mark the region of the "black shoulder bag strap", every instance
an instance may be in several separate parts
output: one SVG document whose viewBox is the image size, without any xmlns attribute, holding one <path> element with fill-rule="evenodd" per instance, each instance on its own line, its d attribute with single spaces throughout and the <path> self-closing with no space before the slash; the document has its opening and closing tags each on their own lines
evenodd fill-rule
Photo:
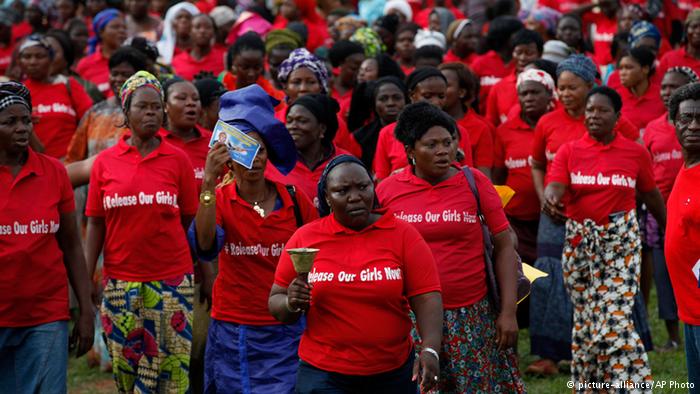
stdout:
<svg viewBox="0 0 700 394">
<path fill-rule="evenodd" d="M 292 200 L 296 223 L 297 228 L 298 228 L 304 225 L 302 216 L 296 196 L 295 186 L 291 185 L 285 185 L 285 189 L 286 188 Z"/>
</svg>

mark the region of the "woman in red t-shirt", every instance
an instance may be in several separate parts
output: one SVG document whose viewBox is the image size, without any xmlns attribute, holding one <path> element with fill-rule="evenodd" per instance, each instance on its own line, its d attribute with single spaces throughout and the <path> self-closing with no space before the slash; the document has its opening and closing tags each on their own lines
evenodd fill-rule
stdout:
<svg viewBox="0 0 700 394">
<path fill-rule="evenodd" d="M 297 322 L 305 314 L 307 323 L 299 348 L 299 367 L 296 392 L 306 394 L 327 390 L 334 392 L 366 392 L 415 393 L 419 383 L 423 392 L 429 392 L 438 382 L 441 335 L 442 308 L 439 279 L 430 250 L 421 236 L 411 225 L 400 220 L 386 210 L 376 210 L 376 197 L 370 173 L 357 158 L 343 154 L 333 159 L 326 167 L 318 185 L 320 219 L 299 229 L 286 244 L 278 265 L 269 300 L 269 311 L 281 322 Z M 307 279 L 297 275 L 287 250 L 301 247 L 319 249 Z M 408 306 L 415 314 L 422 339 L 422 350 L 415 357 Z"/>
<path fill-rule="evenodd" d="M 700 75 L 700 10 L 696 9 L 688 14 L 684 24 L 684 34 L 685 40 L 682 47 L 678 49 L 670 51 L 664 55 L 661 59 L 658 67 L 660 72 L 664 73 L 668 68 L 680 66 L 687 66 Z"/>
<path fill-rule="evenodd" d="M 230 92 L 253 84 L 257 84 L 263 88 L 268 94 L 279 100 L 283 99 L 284 93 L 274 88 L 271 82 L 264 77 L 264 67 L 265 45 L 261 37 L 256 32 L 247 32 L 239 37 L 233 45 L 226 52 L 226 63 L 227 70 L 220 73 L 218 79 Z"/>
<path fill-rule="evenodd" d="M 645 47 L 637 47 L 624 52 L 620 59 L 618 68 L 620 76 L 621 86 L 615 89 L 622 98 L 623 105 L 621 114 L 634 123 L 640 130 L 641 135 L 648 123 L 662 115 L 665 111 L 664 105 L 659 94 L 659 87 L 652 77 L 655 71 L 654 66 L 655 58 L 653 53 Z"/>
<path fill-rule="evenodd" d="M 65 157 L 68 146 L 75 131 L 84 113 L 94 104 L 83 88 L 75 79 L 61 75 L 54 77 L 50 77 L 50 67 L 53 57 L 53 49 L 43 36 L 37 35 L 32 35 L 25 40 L 19 49 L 19 63 L 25 78 L 24 84 L 29 90 L 33 98 L 33 114 L 38 120 L 35 129 L 38 138 L 44 146 L 44 153 L 59 159 Z"/>
<path fill-rule="evenodd" d="M 282 123 L 273 117 L 273 99 L 256 84 L 222 95 L 219 119 L 256 140 L 261 145 L 249 168 L 232 161 L 227 144 L 217 142 L 208 154 L 198 212 L 190 235 L 201 261 L 213 261 L 218 255 L 219 271 L 213 290 L 212 316 L 206 345 L 204 385 L 206 392 L 219 392 L 292 393 L 294 388 L 298 361 L 297 352 L 300 337 L 304 327 L 303 322 L 281 325 L 268 311 L 268 298 L 279 256 L 291 236 L 300 226 L 317 218 L 317 212 L 303 191 L 290 189 L 265 177 L 265 170 L 268 159 L 283 175 L 292 170 L 296 161 L 294 142 Z M 228 166 L 230 170 L 218 187 L 216 186 L 222 169 Z M 202 265 L 206 275 L 209 270 L 209 263 Z"/>
<path fill-rule="evenodd" d="M 471 152 L 474 166 L 487 176 L 491 177 L 491 168 L 494 162 L 494 138 L 495 130 L 493 126 L 477 113 L 471 106 L 478 93 L 478 79 L 463 63 L 446 63 L 438 66 L 447 81 L 447 87 L 443 109 L 458 122 L 456 123 L 468 131 L 471 144 Z"/>
<path fill-rule="evenodd" d="M 395 58 L 406 75 L 408 75 L 415 70 L 415 59 L 414 57 L 416 49 L 414 42 L 415 37 L 420 27 L 413 23 L 406 23 L 399 26 L 396 33 L 396 40 L 395 49 L 396 53 Z"/>
<path fill-rule="evenodd" d="M 554 218 L 566 220 L 566 235 L 562 263 L 567 291 L 574 307 L 572 339 L 572 381 L 576 384 L 593 381 L 603 376 L 611 382 L 645 382 L 651 385 L 651 371 L 643 342 L 635 330 L 640 329 L 632 317 L 639 286 L 641 259 L 641 241 L 636 213 L 636 196 L 640 197 L 661 225 L 665 227 L 666 215 L 663 199 L 654 181 L 650 156 L 642 146 L 619 135 L 613 129 L 620 115 L 622 100 L 615 91 L 607 87 L 596 87 L 588 94 L 585 115 L 588 133 L 581 139 L 566 143 L 559 149 L 551 170 L 550 181 L 545 190 L 544 212 Z"/>
<path fill-rule="evenodd" d="M 444 308 L 443 345 L 440 350 L 441 374 L 437 389 L 453 392 L 526 392 L 518 370 L 517 357 L 513 348 L 516 344 L 517 334 L 515 278 L 512 266 L 516 256 L 510 228 L 497 193 L 488 179 L 476 170 L 472 170 L 481 197 L 479 202 L 495 244 L 495 268 L 500 286 L 501 309 L 496 311 L 487 296 L 487 282 L 482 229 L 477 212 L 478 206 L 462 168 L 453 165 L 456 153 L 456 136 L 458 132 L 454 122 L 447 114 L 426 102 L 408 105 L 401 114 L 396 127 L 396 136 L 405 148 L 410 164 L 401 171 L 389 177 L 378 186 L 377 193 L 382 206 L 390 209 L 396 217 L 412 224 L 428 243 L 436 262 L 441 283 Z M 482 371 L 478 377 L 473 376 L 473 370 Z"/>
<path fill-rule="evenodd" d="M 449 26 L 446 32 L 447 43 L 450 48 L 443 58 L 444 62 L 460 62 L 468 66 L 475 60 L 477 56 L 476 52 L 480 43 L 480 35 L 477 26 L 469 19 L 459 19 L 452 22 Z"/>
<path fill-rule="evenodd" d="M 185 232 L 197 209 L 196 186 L 190 161 L 185 153 L 165 141 L 158 133 L 163 124 L 164 106 L 161 85 L 152 74 L 140 70 L 128 79 L 121 88 L 120 96 L 127 127 L 131 130 L 116 145 L 101 152 L 94 161 L 91 174 L 86 211 L 88 217 L 87 240 L 87 260 L 92 274 L 100 252 L 104 254 L 104 293 L 101 309 L 101 319 L 111 357 L 118 392 L 132 392 L 135 387 L 152 392 L 189 390 L 188 370 L 192 337 L 193 267 Z"/>
<path fill-rule="evenodd" d="M 0 380 L 4 392 L 65 392 L 69 347 L 77 346 L 77 357 L 85 354 L 93 344 L 94 326 L 93 306 L 90 297 L 91 288 L 76 220 L 73 192 L 64 166 L 55 159 L 36 152 L 29 147 L 32 124 L 31 106 L 27 89 L 16 83 L 1 83 L 0 88 L 0 223 L 0 293 Z M 75 292 L 80 312 L 70 339 L 68 330 L 69 312 L 69 281 Z"/>
<path fill-rule="evenodd" d="M 193 80 L 196 74 L 203 71 L 212 73 L 216 76 L 224 70 L 224 60 L 225 48 L 214 45 L 215 31 L 215 24 L 212 18 L 206 14 L 200 14 L 193 17 L 192 22 L 192 49 L 188 51 L 183 51 L 174 57 L 171 64 L 176 74 L 187 80 Z"/>
</svg>

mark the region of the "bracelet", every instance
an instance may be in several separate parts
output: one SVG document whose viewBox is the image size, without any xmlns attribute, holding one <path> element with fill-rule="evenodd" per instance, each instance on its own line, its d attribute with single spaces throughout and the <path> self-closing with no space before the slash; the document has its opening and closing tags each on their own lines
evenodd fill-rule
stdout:
<svg viewBox="0 0 700 394">
<path fill-rule="evenodd" d="M 301 312 L 301 308 L 292 309 L 290 304 L 289 302 L 289 298 L 287 295 L 286 300 L 286 302 L 285 302 L 287 310 L 290 312 L 295 313 Z"/>
<path fill-rule="evenodd" d="M 433 355 L 437 359 L 438 363 L 440 359 L 438 352 L 432 348 L 430 347 L 426 347 L 422 349 L 421 353 L 423 352 L 427 352 Z"/>
</svg>

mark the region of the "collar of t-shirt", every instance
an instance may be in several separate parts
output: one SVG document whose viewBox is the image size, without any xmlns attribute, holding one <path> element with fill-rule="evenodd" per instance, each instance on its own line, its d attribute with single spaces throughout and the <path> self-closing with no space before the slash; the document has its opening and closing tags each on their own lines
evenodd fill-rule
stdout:
<svg viewBox="0 0 700 394">
<path fill-rule="evenodd" d="M 126 142 L 131 136 L 131 132 L 127 132 L 119 141 L 116 146 L 119 155 L 133 155 L 133 154 L 137 155 L 140 159 L 144 160 L 152 158 L 157 156 L 168 155 L 174 154 L 176 148 L 169 144 L 163 142 L 162 138 L 158 133 L 155 137 L 160 141 L 160 144 L 150 153 L 145 157 L 141 157 L 141 154 L 138 152 L 137 148 L 131 145 Z"/>
<path fill-rule="evenodd" d="M 273 210 L 275 212 L 284 207 L 292 206 L 293 204 L 291 197 L 285 186 L 274 181 L 274 185 L 277 191 L 277 196 Z M 237 186 L 235 182 L 225 187 L 222 191 L 226 197 L 230 200 L 246 206 L 252 207 L 253 206 L 244 199 L 239 197 Z"/>
<path fill-rule="evenodd" d="M 453 163 L 452 167 L 458 170 L 454 175 L 447 179 L 435 185 L 430 184 L 430 183 L 414 174 L 410 166 L 405 167 L 401 172 L 397 173 L 396 177 L 398 182 L 406 183 L 426 189 L 430 189 L 444 187 L 449 186 L 460 183 L 461 179 L 459 175 L 463 170 L 457 165 Z"/>
<path fill-rule="evenodd" d="M 509 127 L 514 130 L 529 131 L 534 131 L 534 127 L 532 127 L 524 121 L 521 117 L 521 111 L 517 111 L 512 114 L 509 118 L 507 122 L 509 123 Z"/>
<path fill-rule="evenodd" d="M 357 231 L 348 228 L 339 223 L 335 218 L 335 215 L 331 213 L 328 217 L 324 219 L 328 232 L 335 234 L 345 234 L 352 235 L 366 233 L 375 229 L 393 229 L 396 225 L 396 220 L 393 214 L 387 208 L 381 208 L 373 211 L 373 212 L 381 215 L 379 219 L 373 223 L 361 230 Z"/>
<path fill-rule="evenodd" d="M 182 140 L 182 138 L 172 133 L 168 129 L 162 128 L 158 131 L 158 135 L 163 139 L 175 139 Z M 194 139 L 184 142 L 187 143 L 191 143 L 197 141 L 202 138 L 204 134 L 200 125 L 195 125 L 194 129 L 197 135 Z"/>
<path fill-rule="evenodd" d="M 20 170 L 19 172 L 12 182 L 12 186 L 13 186 L 23 179 L 28 177 L 31 175 L 35 175 L 40 176 L 44 174 L 44 172 L 36 153 L 30 148 L 27 149 L 28 153 L 27 160 Z M 5 166 L 0 166 L 0 169 L 8 169 L 9 171 L 9 167 Z"/>
<path fill-rule="evenodd" d="M 607 145 L 600 142 L 595 139 L 586 131 L 581 139 L 582 143 L 583 141 L 583 146 L 587 148 L 590 147 L 594 147 L 600 150 L 607 150 L 612 149 L 616 146 L 619 139 L 617 133 L 614 131 L 612 131 L 613 135 L 613 140 Z"/>
</svg>

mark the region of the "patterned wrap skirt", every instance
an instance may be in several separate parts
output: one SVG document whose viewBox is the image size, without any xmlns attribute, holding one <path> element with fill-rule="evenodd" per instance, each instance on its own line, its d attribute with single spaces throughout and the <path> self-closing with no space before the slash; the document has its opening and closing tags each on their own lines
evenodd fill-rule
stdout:
<svg viewBox="0 0 700 394">
<path fill-rule="evenodd" d="M 635 330 L 633 311 L 639 287 L 641 256 L 641 240 L 636 214 L 634 210 L 621 215 L 606 225 L 597 225 L 594 221 L 587 219 L 582 223 L 571 220 L 566 223 L 566 240 L 563 257 L 564 278 L 574 309 L 574 326 L 572 336 L 572 381 L 577 382 L 609 382 L 613 384 L 623 382 L 635 383 L 652 382 L 651 370 L 642 340 Z M 634 389 L 629 392 L 648 392 L 644 389 Z M 613 387 L 609 392 L 617 392 Z"/>
<path fill-rule="evenodd" d="M 444 313 L 442 347 L 440 351 L 440 376 L 436 392 L 444 394 L 451 393 L 525 393 L 526 390 L 519 371 L 517 354 L 513 348 L 499 352 L 496 335 L 496 318 L 487 296 L 473 305 L 455 309 L 446 309 Z M 421 351 L 420 340 L 414 327 L 412 332 L 416 346 L 417 354 Z"/>
<path fill-rule="evenodd" d="M 118 391 L 122 393 L 140 392 L 177 393 L 189 393 L 189 368 L 192 337 L 192 309 L 194 286 L 193 274 L 186 274 L 168 280 L 145 282 L 132 282 L 115 279 L 106 279 L 101 314 L 102 325 L 106 336 L 113 366 L 113 372 Z"/>
</svg>

